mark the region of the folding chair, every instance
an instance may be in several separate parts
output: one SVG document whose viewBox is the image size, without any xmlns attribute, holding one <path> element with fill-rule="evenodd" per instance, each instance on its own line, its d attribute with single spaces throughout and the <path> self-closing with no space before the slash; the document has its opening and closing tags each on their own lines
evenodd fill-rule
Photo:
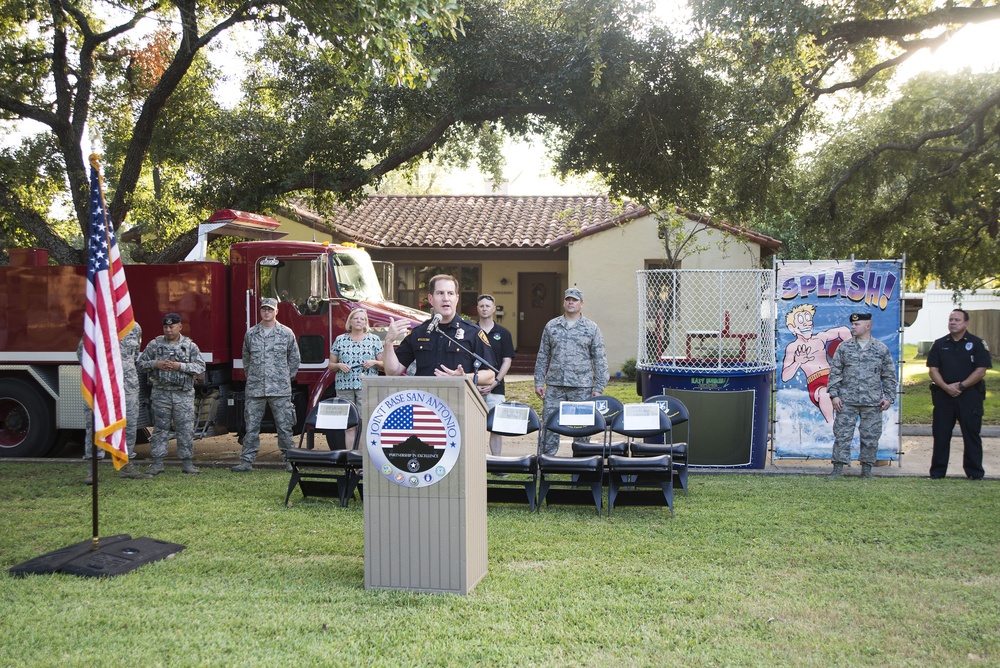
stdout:
<svg viewBox="0 0 1000 668">
<path fill-rule="evenodd" d="M 667 505 L 673 518 L 673 476 L 672 463 L 670 454 L 661 454 L 653 456 L 633 457 L 613 455 L 608 458 L 609 478 L 609 494 L 608 517 L 617 502 L 622 505 Z M 630 447 L 636 439 L 662 437 L 672 429 L 670 419 L 664 411 L 658 409 L 659 425 L 656 429 L 626 429 L 624 411 L 616 419 L 612 426 L 613 432 L 626 437 Z"/>
<path fill-rule="evenodd" d="M 661 437 L 655 437 L 644 443 L 634 442 L 630 445 L 630 451 L 633 457 L 645 457 L 669 454 L 671 458 L 673 471 L 686 496 L 688 487 L 688 456 L 690 437 L 690 423 L 688 409 L 679 399 L 668 395 L 658 395 L 646 399 L 643 403 L 657 403 L 662 411 L 669 417 L 672 429 Z M 683 425 L 686 431 L 683 441 L 674 442 L 673 439 L 679 425 Z"/>
<path fill-rule="evenodd" d="M 586 491 L 580 487 L 588 487 L 599 517 L 601 513 L 603 488 L 604 458 L 600 454 L 586 457 L 560 457 L 541 453 L 538 457 L 539 479 L 539 491 L 538 508 L 545 501 L 551 488 L 557 488 L 555 496 L 548 503 L 584 503 L 589 502 Z M 594 424 L 587 426 L 573 426 L 560 424 L 560 412 L 556 409 L 546 421 L 545 428 L 559 435 L 572 437 L 589 436 L 605 432 L 606 424 L 602 415 L 595 410 L 594 415 Z"/>
<path fill-rule="evenodd" d="M 346 429 L 356 428 L 352 450 L 332 450 L 324 451 L 310 449 L 316 429 L 318 406 L 311 410 L 304 423 L 298 446 L 285 451 L 284 456 L 292 469 L 285 500 L 287 506 L 292 492 L 296 486 L 300 487 L 304 497 L 312 496 L 329 498 L 337 497 L 342 508 L 346 507 L 360 483 L 363 464 L 363 454 L 358 448 L 361 436 L 360 417 L 355 406 L 350 401 L 334 398 L 324 402 L 350 405 Z M 322 430 L 327 435 L 338 430 Z M 307 439 L 307 447 L 303 448 L 303 438 Z M 340 473 L 330 472 L 337 469 Z"/>
<path fill-rule="evenodd" d="M 628 451 L 627 443 L 623 441 L 613 442 L 614 435 L 611 430 L 612 423 L 621 413 L 624 405 L 617 398 L 606 395 L 600 395 L 588 400 L 594 402 L 597 410 L 604 418 L 606 426 L 602 442 L 598 443 L 587 441 L 573 441 L 572 446 L 573 455 L 577 457 L 600 455 L 606 459 L 610 454 L 621 455 L 626 455 Z"/>
<path fill-rule="evenodd" d="M 535 510 L 535 504 L 538 476 L 537 455 L 517 456 L 503 456 L 488 454 L 486 459 L 487 475 L 487 502 L 521 502 L 521 488 L 528 500 L 530 510 Z M 540 422 L 537 413 L 528 405 L 518 402 L 505 402 L 490 410 L 487 417 L 487 430 L 491 433 L 507 436 L 521 436 L 540 430 Z M 501 406 L 527 409 L 528 415 L 525 432 L 513 432 L 494 429 L 495 410 Z M 506 477 L 491 477 L 493 474 L 506 474 Z"/>
</svg>

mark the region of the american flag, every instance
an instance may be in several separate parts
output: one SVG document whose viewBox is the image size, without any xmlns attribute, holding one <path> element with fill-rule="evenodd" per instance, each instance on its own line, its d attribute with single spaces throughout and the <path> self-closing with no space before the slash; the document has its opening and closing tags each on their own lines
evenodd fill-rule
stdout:
<svg viewBox="0 0 1000 668">
<path fill-rule="evenodd" d="M 423 406 L 411 404 L 398 407 L 384 421 L 381 432 L 381 447 L 385 448 L 392 447 L 407 440 L 410 436 L 415 436 L 425 443 L 436 448 L 445 448 L 447 436 L 444 424 L 438 416 L 430 409 Z"/>
<path fill-rule="evenodd" d="M 103 193 L 98 156 L 92 154 L 90 226 L 82 366 L 82 394 L 94 412 L 94 437 L 97 445 L 111 454 L 115 468 L 119 469 L 128 462 L 124 432 L 125 422 L 125 400 L 124 381 L 120 350 L 120 339 L 130 331 L 135 323 L 128 289 L 114 231 L 108 220 Z"/>
</svg>

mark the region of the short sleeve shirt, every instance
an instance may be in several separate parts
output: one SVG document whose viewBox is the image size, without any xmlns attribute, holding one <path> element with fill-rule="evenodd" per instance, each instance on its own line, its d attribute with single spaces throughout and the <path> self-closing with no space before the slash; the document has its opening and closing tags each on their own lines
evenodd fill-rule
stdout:
<svg viewBox="0 0 1000 668">
<path fill-rule="evenodd" d="M 490 331 L 486 333 L 496 359 L 498 370 L 505 358 L 514 358 L 515 354 L 515 349 L 512 340 L 512 335 L 507 329 L 498 324 L 494 324 Z M 505 395 L 505 381 L 501 380 L 491 393 L 501 395 Z"/>
<path fill-rule="evenodd" d="M 476 353 L 492 365 L 496 366 L 496 359 L 486 334 L 476 325 L 456 315 L 450 323 L 439 323 L 439 331 L 427 332 L 428 321 L 412 329 L 397 347 L 396 352 L 397 359 L 405 367 L 416 361 L 416 376 L 433 376 L 436 369 L 441 365 L 453 370 L 461 365 L 465 373 L 473 373 L 475 360 L 471 353 Z M 449 335 L 455 342 L 448 340 L 441 332 Z"/>
<path fill-rule="evenodd" d="M 350 373 L 337 372 L 335 379 L 335 386 L 336 390 L 361 389 L 362 376 L 378 376 L 378 371 L 377 367 L 364 368 L 363 362 L 374 359 L 383 352 L 383 343 L 378 336 L 368 332 L 361 341 L 353 341 L 349 334 L 341 334 L 336 338 L 330 351 L 330 355 L 337 355 L 338 362 L 349 365 L 351 369 Z"/>
<path fill-rule="evenodd" d="M 966 332 L 962 339 L 956 342 L 950 334 L 935 340 L 927 358 L 927 366 L 938 368 L 944 381 L 949 384 L 962 381 L 966 378 L 978 367 L 993 368 L 989 350 L 981 338 Z"/>
</svg>

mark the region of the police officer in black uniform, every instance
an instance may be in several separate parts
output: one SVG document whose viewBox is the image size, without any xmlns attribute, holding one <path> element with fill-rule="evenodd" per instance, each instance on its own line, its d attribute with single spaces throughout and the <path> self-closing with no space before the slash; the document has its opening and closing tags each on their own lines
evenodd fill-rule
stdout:
<svg viewBox="0 0 1000 668">
<path fill-rule="evenodd" d="M 433 319 L 422 323 L 408 333 L 406 321 L 391 321 L 386 336 L 386 343 L 383 358 L 385 372 L 388 376 L 404 374 L 410 363 L 416 361 L 416 376 L 474 376 L 479 385 L 489 385 L 494 379 L 495 372 L 484 366 L 476 372 L 476 361 L 471 352 L 475 353 L 495 367 L 495 359 L 488 338 L 478 326 L 461 318 L 457 311 L 460 298 L 457 279 L 449 275 L 437 275 L 430 280 L 428 299 L 435 315 Z M 392 343 L 401 335 L 405 337 L 395 350 Z M 441 333 L 451 336 L 452 341 Z"/>
<path fill-rule="evenodd" d="M 969 316 L 964 309 L 955 309 L 950 313 L 948 324 L 949 334 L 935 341 L 928 355 L 927 364 L 932 382 L 931 389 L 933 404 L 933 450 L 930 471 L 930 478 L 945 478 L 948 466 L 952 431 L 957 420 L 960 426 L 964 444 L 963 469 L 970 479 L 978 480 L 984 477 L 982 440 L 980 434 L 986 390 L 983 379 L 987 369 L 993 367 L 988 347 L 982 339 L 967 332 Z"/>
</svg>

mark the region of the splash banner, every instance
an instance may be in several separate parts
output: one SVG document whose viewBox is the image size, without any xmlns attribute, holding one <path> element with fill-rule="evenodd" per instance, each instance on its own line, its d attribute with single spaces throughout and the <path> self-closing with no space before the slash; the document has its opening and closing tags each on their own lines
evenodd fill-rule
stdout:
<svg viewBox="0 0 1000 668">
<path fill-rule="evenodd" d="M 774 448 L 774 457 L 831 459 L 834 440 L 833 431 L 834 410 L 827 389 L 831 357 L 841 342 L 851 338 L 849 315 L 853 313 L 871 313 L 873 322 L 872 336 L 888 346 L 898 373 L 901 354 L 901 263 L 896 261 L 796 261 L 777 264 L 777 298 Z M 883 414 L 883 428 L 878 449 L 878 460 L 898 460 L 900 397 L 897 384 L 894 402 Z M 856 431 L 851 447 L 851 460 L 857 460 L 859 452 L 858 436 Z"/>
</svg>

